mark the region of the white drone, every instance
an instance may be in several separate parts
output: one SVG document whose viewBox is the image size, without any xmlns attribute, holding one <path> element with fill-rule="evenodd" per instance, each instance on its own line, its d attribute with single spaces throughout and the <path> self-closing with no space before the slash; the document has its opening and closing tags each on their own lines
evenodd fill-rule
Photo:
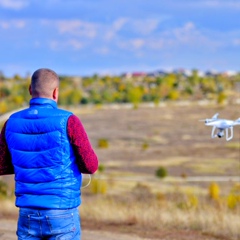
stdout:
<svg viewBox="0 0 240 240">
<path fill-rule="evenodd" d="M 219 119 L 218 118 L 219 113 L 216 113 L 211 119 L 199 120 L 201 121 L 205 121 L 205 125 L 208 126 L 213 126 L 211 136 L 213 138 L 217 137 L 222 138 L 224 135 L 224 129 L 226 133 L 226 140 L 228 141 L 232 139 L 233 137 L 233 127 L 236 125 L 240 125 L 240 118 L 234 121 L 233 120 Z M 229 133 L 229 128 L 230 130 L 230 136 Z M 216 131 L 217 128 L 217 133 Z"/>
</svg>

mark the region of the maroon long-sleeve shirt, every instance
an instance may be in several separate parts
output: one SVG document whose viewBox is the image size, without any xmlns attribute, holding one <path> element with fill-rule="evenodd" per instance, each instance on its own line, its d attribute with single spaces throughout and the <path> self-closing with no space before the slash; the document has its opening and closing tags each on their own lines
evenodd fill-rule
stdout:
<svg viewBox="0 0 240 240">
<path fill-rule="evenodd" d="M 67 128 L 67 132 L 70 140 L 70 142 L 73 147 L 75 153 L 76 159 L 79 169 L 81 173 L 85 173 L 92 174 L 97 170 L 98 166 L 98 160 L 97 156 L 94 151 L 89 140 L 86 132 L 79 118 L 74 115 L 71 115 L 68 120 Z M 6 122 L 3 127 L 0 136 L 0 175 L 14 174 L 14 169 L 12 164 L 10 152 L 9 152 L 5 136 Z"/>
</svg>

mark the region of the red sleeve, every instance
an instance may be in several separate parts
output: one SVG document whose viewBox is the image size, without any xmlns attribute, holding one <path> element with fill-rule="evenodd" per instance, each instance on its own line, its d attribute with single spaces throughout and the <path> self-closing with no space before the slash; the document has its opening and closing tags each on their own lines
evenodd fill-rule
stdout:
<svg viewBox="0 0 240 240">
<path fill-rule="evenodd" d="M 13 166 L 11 160 L 11 156 L 7 146 L 7 141 L 6 143 L 5 135 L 6 123 L 5 123 L 2 129 L 0 136 L 0 175 L 14 174 L 14 171 Z"/>
<path fill-rule="evenodd" d="M 87 173 L 92 174 L 97 171 L 98 167 L 98 160 L 97 156 L 94 151 L 89 140 L 86 132 L 79 118 L 74 115 L 71 115 L 68 120 L 67 128 L 69 139 L 70 137 L 70 142 L 73 147 L 75 153 L 78 166 L 81 173 Z"/>
</svg>

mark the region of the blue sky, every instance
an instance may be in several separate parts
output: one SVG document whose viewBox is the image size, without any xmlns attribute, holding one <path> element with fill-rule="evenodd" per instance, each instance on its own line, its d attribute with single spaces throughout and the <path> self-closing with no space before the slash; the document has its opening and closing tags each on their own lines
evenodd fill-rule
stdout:
<svg viewBox="0 0 240 240">
<path fill-rule="evenodd" d="M 0 0 L 0 70 L 6 76 L 31 74 L 37 69 L 43 67 L 51 68 L 59 74 L 70 75 L 119 74 L 126 72 L 168 70 L 183 68 L 190 69 L 225 71 L 229 70 L 240 71 L 240 0 L 234 0 L 66 0 Z"/>
</svg>

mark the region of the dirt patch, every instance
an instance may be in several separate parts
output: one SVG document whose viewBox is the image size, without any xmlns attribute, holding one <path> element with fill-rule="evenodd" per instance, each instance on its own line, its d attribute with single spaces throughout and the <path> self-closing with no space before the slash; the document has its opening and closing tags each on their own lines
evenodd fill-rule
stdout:
<svg viewBox="0 0 240 240">
<path fill-rule="evenodd" d="M 175 230 L 176 229 L 168 230 L 156 230 L 140 229 L 136 227 L 129 223 L 125 225 L 121 225 L 112 223 L 99 223 L 92 221 L 88 221 L 82 220 L 82 240 L 91 240 L 95 239 L 102 240 L 149 240 L 153 239 L 170 240 L 228 240 L 225 238 L 219 238 L 205 235 L 205 234 L 193 231 Z M 17 220 L 15 219 L 0 219 L 0 240 L 16 240 L 17 238 L 16 234 Z"/>
<path fill-rule="evenodd" d="M 148 229 L 137 226 L 130 222 L 124 224 L 114 223 L 112 222 L 100 223 L 93 221 L 86 220 L 82 220 L 82 225 L 83 229 L 89 229 L 87 230 L 98 231 L 111 232 L 113 236 L 114 235 L 117 234 L 116 235 L 120 234 L 119 236 L 121 237 L 121 233 L 122 234 L 130 236 L 134 236 L 135 234 L 135 239 L 139 239 L 137 237 L 141 239 L 151 239 L 172 240 L 224 240 L 228 240 L 230 239 L 214 236 L 210 236 L 206 234 L 196 231 L 189 230 L 169 229 L 158 229 L 156 230 L 152 229 Z M 128 240 L 123 238 L 118 238 L 121 239 L 126 240 Z"/>
</svg>

